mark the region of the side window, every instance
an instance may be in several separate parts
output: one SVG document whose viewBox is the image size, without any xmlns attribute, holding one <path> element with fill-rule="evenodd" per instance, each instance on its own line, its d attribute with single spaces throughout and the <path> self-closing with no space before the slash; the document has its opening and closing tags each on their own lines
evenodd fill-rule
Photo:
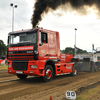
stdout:
<svg viewBox="0 0 100 100">
<path fill-rule="evenodd" d="M 48 34 L 40 31 L 39 34 L 39 44 L 44 43 L 48 43 L 47 35 Z"/>
<path fill-rule="evenodd" d="M 48 33 L 41 32 L 42 36 L 42 43 L 48 43 L 47 34 Z"/>
</svg>

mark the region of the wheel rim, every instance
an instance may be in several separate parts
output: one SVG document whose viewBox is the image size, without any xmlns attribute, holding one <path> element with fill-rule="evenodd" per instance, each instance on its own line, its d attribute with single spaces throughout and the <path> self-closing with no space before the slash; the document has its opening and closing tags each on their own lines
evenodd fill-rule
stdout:
<svg viewBox="0 0 100 100">
<path fill-rule="evenodd" d="M 78 70 L 74 69 L 74 73 L 76 76 L 77 72 L 77 71 Z"/>
<path fill-rule="evenodd" d="M 52 75 L 52 71 L 49 69 L 47 69 L 46 74 L 47 79 L 50 79 Z"/>
</svg>

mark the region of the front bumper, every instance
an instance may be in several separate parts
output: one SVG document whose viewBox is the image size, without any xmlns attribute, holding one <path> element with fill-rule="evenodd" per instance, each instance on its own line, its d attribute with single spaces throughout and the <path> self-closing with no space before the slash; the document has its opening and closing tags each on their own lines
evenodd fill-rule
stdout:
<svg viewBox="0 0 100 100">
<path fill-rule="evenodd" d="M 26 70 L 28 71 L 16 70 L 9 69 L 7 70 L 9 74 L 22 74 L 27 75 L 40 76 L 44 76 L 45 75 L 45 71 L 43 70 Z"/>
<path fill-rule="evenodd" d="M 45 70 L 44 71 L 45 61 L 44 60 L 28 61 L 28 65 L 27 65 L 27 68 L 25 70 L 23 69 L 22 71 L 20 67 L 22 66 L 20 65 L 20 67 L 19 67 L 19 65 L 16 64 L 17 65 L 15 69 L 12 61 L 11 61 L 8 62 L 8 65 L 10 65 L 10 67 L 8 67 L 8 73 L 10 73 L 10 74 L 24 74 L 24 75 L 33 75 L 36 76 L 37 74 L 38 76 L 44 76 L 45 75 Z M 32 68 L 30 67 L 31 65 L 37 65 L 37 68 Z M 18 69 L 17 69 L 17 66 L 18 66 Z M 19 63 L 20 64 L 20 63 Z"/>
</svg>

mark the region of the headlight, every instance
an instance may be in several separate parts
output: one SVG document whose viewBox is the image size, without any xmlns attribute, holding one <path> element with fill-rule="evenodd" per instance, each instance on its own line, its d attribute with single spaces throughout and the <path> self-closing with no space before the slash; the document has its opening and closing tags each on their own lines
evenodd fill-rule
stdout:
<svg viewBox="0 0 100 100">
<path fill-rule="evenodd" d="M 8 65 L 8 67 L 11 67 L 11 65 Z"/>
<path fill-rule="evenodd" d="M 29 67 L 33 68 L 37 68 L 37 65 L 32 65 Z"/>
</svg>

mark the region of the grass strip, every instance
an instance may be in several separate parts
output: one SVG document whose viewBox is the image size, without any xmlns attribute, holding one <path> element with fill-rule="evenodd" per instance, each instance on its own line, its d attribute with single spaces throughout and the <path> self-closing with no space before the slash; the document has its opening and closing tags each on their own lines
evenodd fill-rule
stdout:
<svg viewBox="0 0 100 100">
<path fill-rule="evenodd" d="M 98 86 L 95 87 L 95 88 L 88 90 L 87 91 L 83 93 L 78 96 L 77 96 L 76 100 L 100 100 L 100 85 Z"/>
</svg>

